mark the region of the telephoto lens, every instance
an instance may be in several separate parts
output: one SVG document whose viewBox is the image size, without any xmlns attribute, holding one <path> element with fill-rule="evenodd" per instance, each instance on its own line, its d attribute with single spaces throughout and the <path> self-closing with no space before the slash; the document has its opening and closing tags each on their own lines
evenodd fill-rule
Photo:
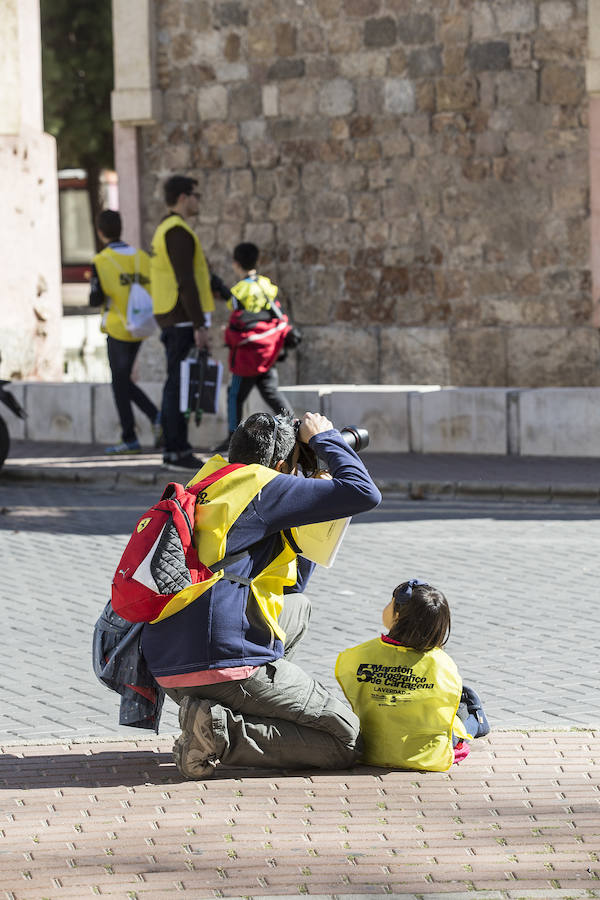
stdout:
<svg viewBox="0 0 600 900">
<path fill-rule="evenodd" d="M 345 441 L 355 452 L 359 453 L 367 447 L 369 443 L 369 434 L 367 429 L 353 426 L 345 426 L 339 430 Z"/>
</svg>

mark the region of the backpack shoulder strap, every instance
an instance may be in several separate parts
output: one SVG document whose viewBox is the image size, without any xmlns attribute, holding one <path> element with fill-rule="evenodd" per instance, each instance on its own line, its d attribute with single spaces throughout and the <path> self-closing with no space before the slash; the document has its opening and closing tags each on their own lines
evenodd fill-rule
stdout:
<svg viewBox="0 0 600 900">
<path fill-rule="evenodd" d="M 229 464 L 215 471 L 197 483 L 186 488 L 188 492 L 196 495 L 205 488 L 219 480 L 234 471 L 244 466 L 244 463 L 236 463 L 232 464 Z"/>
</svg>

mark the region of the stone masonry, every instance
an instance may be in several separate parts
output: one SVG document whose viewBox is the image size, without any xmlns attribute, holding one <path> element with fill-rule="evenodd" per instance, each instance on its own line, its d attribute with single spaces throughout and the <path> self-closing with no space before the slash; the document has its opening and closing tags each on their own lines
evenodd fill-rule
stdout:
<svg viewBox="0 0 600 900">
<path fill-rule="evenodd" d="M 198 178 L 203 198 L 197 229 L 212 267 L 228 279 L 231 247 L 240 240 L 254 240 L 262 249 L 262 271 L 275 279 L 305 336 L 293 374 L 299 383 L 405 383 L 498 386 L 600 385 L 600 335 L 591 324 L 587 100 L 584 75 L 588 10 L 584 0 L 325 0 L 163 0 L 155 5 L 157 87 L 163 92 L 161 121 L 141 128 L 141 189 L 144 244 L 163 211 L 161 185 L 168 173 L 183 172 Z"/>
</svg>

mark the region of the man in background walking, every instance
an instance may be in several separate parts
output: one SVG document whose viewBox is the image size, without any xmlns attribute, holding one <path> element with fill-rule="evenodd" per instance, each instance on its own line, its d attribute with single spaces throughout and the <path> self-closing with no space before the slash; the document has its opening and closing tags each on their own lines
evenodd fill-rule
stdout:
<svg viewBox="0 0 600 900">
<path fill-rule="evenodd" d="M 132 407 L 133 402 L 151 422 L 156 446 L 161 438 L 160 413 L 152 401 L 131 378 L 134 363 L 141 345 L 141 339 L 133 336 L 127 328 L 127 311 L 130 286 L 136 278 L 144 287 L 149 285 L 150 264 L 149 255 L 142 250 L 138 250 L 121 240 L 122 220 L 119 212 L 107 209 L 100 213 L 97 220 L 97 234 L 104 247 L 94 258 L 90 290 L 90 305 L 105 308 L 101 328 L 107 334 L 107 350 L 112 379 L 113 394 L 121 426 L 121 442 L 105 449 L 108 454 L 139 453 L 141 449 L 136 433 Z"/>
<path fill-rule="evenodd" d="M 188 438 L 188 421 L 180 409 L 180 364 L 194 346 L 209 349 L 210 314 L 214 308 L 208 267 L 198 238 L 187 221 L 198 214 L 200 194 L 196 191 L 198 181 L 187 176 L 173 175 L 164 184 L 164 193 L 168 212 L 157 227 L 152 241 L 151 264 L 151 286 L 155 315 L 161 331 L 161 340 L 166 350 L 167 376 L 163 392 L 161 419 L 164 437 L 163 465 L 172 470 L 198 470 L 204 462 L 192 453 Z"/>
</svg>

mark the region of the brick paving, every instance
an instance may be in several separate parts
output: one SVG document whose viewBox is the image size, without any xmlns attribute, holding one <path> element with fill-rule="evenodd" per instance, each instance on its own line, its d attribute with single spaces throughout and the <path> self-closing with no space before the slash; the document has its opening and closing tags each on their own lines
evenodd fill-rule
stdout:
<svg viewBox="0 0 600 900">
<path fill-rule="evenodd" d="M 202 782 L 183 782 L 174 769 L 167 739 L 6 748 L 0 763 L 0 785 L 3 813 L 0 829 L 0 894 L 11 900 L 94 896 L 158 898 L 184 893 L 196 898 L 313 894 L 322 895 L 399 894 L 411 896 L 468 895 L 493 891 L 504 897 L 600 897 L 600 731 L 557 733 L 498 732 L 476 743 L 469 759 L 445 773 L 429 774 L 360 768 L 342 772 L 294 773 L 221 770 L 214 779 Z"/>
<path fill-rule="evenodd" d="M 463 673 L 483 694 L 494 729 L 489 738 L 476 742 L 470 758 L 444 775 L 360 768 L 343 772 L 282 773 L 223 770 L 210 782 L 182 782 L 171 761 L 172 734 L 143 738 L 115 725 L 118 699 L 95 682 L 89 670 L 89 631 L 105 598 L 107 577 L 141 506 L 155 498 L 158 469 L 149 482 L 59 483 L 45 470 L 38 479 L 0 479 L 0 553 L 4 615 L 0 745 L 0 900 L 106 896 L 140 900 L 186 893 L 191 897 L 376 897 L 511 900 L 561 900 L 600 897 L 600 711 L 597 652 L 598 512 L 595 499 L 566 492 L 570 505 L 549 494 L 503 502 L 478 501 L 438 492 L 445 502 L 421 504 L 389 494 L 381 508 L 354 521 L 333 569 L 317 571 L 311 589 L 314 622 L 297 660 L 332 686 L 332 664 L 339 647 L 368 637 L 396 566 L 426 575 L 448 592 L 453 610 L 452 653 Z M 479 468 L 470 460 L 484 490 L 498 470 Z M 174 714 L 166 707 L 161 732 L 176 731 Z M 566 467 L 560 484 L 574 484 L 573 471 Z M 534 478 L 523 468 L 519 477 Z"/>
</svg>

